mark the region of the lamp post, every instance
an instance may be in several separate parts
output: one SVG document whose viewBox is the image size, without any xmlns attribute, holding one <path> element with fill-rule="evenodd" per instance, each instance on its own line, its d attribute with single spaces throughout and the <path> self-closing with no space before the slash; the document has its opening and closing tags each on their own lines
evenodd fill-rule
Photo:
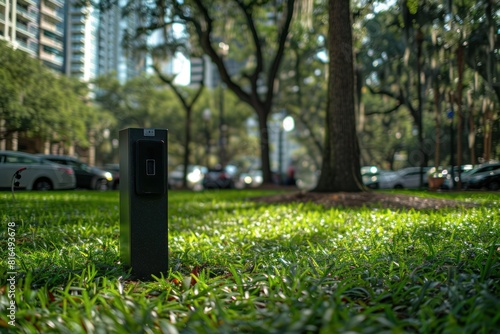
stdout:
<svg viewBox="0 0 500 334">
<path fill-rule="evenodd" d="M 451 171 L 452 187 L 455 188 L 455 184 L 454 161 L 454 129 L 453 124 L 454 112 L 453 107 L 448 111 L 447 116 L 447 118 L 450 119 L 450 159 Z"/>
<path fill-rule="evenodd" d="M 291 116 L 285 116 L 280 123 L 279 127 L 278 138 L 279 150 L 278 155 L 279 183 L 284 185 L 283 174 L 283 167 L 284 149 L 283 147 L 286 140 L 286 134 L 294 129 L 295 125 L 294 120 Z"/>
<path fill-rule="evenodd" d="M 225 123 L 224 116 L 224 95 L 222 77 L 220 77 L 219 98 L 219 130 L 220 134 L 219 143 L 220 148 L 219 149 L 219 162 L 223 168 L 226 163 L 226 133 L 227 127 Z M 224 42 L 220 42 L 219 44 L 221 60 L 224 66 L 224 57 L 227 56 L 229 49 L 229 45 L 225 44 Z"/>
<path fill-rule="evenodd" d="M 211 110 L 207 108 L 203 110 L 203 114 L 202 116 L 204 121 L 205 127 L 206 150 L 205 153 L 206 166 L 208 167 L 209 166 L 210 146 L 210 135 L 209 124 L 211 116 Z"/>
</svg>

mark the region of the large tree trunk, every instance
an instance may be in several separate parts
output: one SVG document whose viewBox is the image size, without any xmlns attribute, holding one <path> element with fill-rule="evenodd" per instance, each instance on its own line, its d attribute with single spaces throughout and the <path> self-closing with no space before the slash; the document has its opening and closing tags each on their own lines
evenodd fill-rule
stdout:
<svg viewBox="0 0 500 334">
<path fill-rule="evenodd" d="M 329 32 L 328 41 L 330 62 L 329 67 L 328 95 L 325 142 L 321 175 L 315 190 L 319 192 L 357 192 L 365 190 L 360 173 L 360 153 L 356 129 L 354 91 L 354 73 L 352 43 L 352 27 L 349 0 L 329 0 Z"/>
</svg>

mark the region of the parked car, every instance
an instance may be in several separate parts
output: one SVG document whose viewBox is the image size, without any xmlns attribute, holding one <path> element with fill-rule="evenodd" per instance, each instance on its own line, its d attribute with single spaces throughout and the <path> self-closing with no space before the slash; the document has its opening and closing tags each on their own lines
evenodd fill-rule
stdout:
<svg viewBox="0 0 500 334">
<path fill-rule="evenodd" d="M 361 168 L 361 173 L 363 182 L 368 188 L 375 189 L 393 189 L 398 181 L 398 173 L 394 171 L 384 170 L 379 169 L 375 166 L 365 166 Z"/>
<path fill-rule="evenodd" d="M 421 172 L 421 167 L 407 167 L 397 171 L 397 178 L 394 182 L 393 188 L 398 189 L 416 189 L 420 187 L 420 179 L 423 178 L 423 186 L 426 187 L 428 186 L 428 177 L 427 173 L 430 169 L 430 167 L 424 167 Z"/>
<path fill-rule="evenodd" d="M 223 168 L 219 166 L 209 170 L 204 176 L 202 184 L 205 189 L 230 189 L 235 188 L 238 178 L 239 179 L 237 166 L 232 165 L 228 165 Z"/>
<path fill-rule="evenodd" d="M 261 185 L 263 181 L 262 171 L 260 170 L 250 170 L 247 172 L 239 174 L 238 179 L 238 181 L 236 185 L 236 188 L 243 188 L 247 187 L 249 188 L 253 188 L 257 187 Z"/>
<path fill-rule="evenodd" d="M 109 171 L 105 171 L 96 167 L 90 166 L 84 163 L 75 157 L 62 155 L 38 155 L 43 159 L 71 167 L 74 171 L 76 178 L 77 188 L 81 188 L 95 190 L 106 190 L 111 188 L 113 179 L 112 175 Z"/>
<path fill-rule="evenodd" d="M 394 189 L 398 181 L 399 177 L 398 173 L 394 171 L 384 170 L 379 170 L 378 181 L 378 189 Z"/>
<path fill-rule="evenodd" d="M 496 169 L 498 170 L 491 171 L 484 173 L 478 173 L 478 175 L 473 176 L 468 179 L 467 186 L 468 189 L 486 189 L 494 191 L 500 190 L 500 169 Z"/>
<path fill-rule="evenodd" d="M 496 171 L 500 171 L 500 163 L 487 163 L 476 166 L 475 168 L 465 172 L 461 175 L 461 179 L 463 187 L 466 189 L 470 187 L 470 182 L 474 177 L 476 182 L 482 176 L 486 176 L 490 174 L 490 172 Z"/>
<path fill-rule="evenodd" d="M 0 188 L 4 189 L 12 187 L 13 178 L 17 170 L 20 178 L 13 180 L 19 182 L 18 188 L 29 190 L 51 190 L 74 189 L 76 186 L 75 172 L 71 168 L 47 161 L 35 155 L 14 151 L 0 151 Z"/>
<path fill-rule="evenodd" d="M 432 167 L 428 172 L 428 177 L 436 178 L 440 178 L 444 179 L 439 187 L 441 189 L 448 190 L 454 188 L 454 183 L 451 176 L 455 179 L 455 183 L 458 182 L 459 178 L 458 174 L 460 170 L 462 176 L 468 171 L 473 170 L 473 166 L 469 164 L 461 165 L 459 169 L 458 165 L 453 167 L 453 174 L 451 166 L 444 167 L 440 166 L 436 168 L 437 167 Z"/>
<path fill-rule="evenodd" d="M 187 172 L 187 188 L 195 190 L 203 190 L 202 182 L 205 174 L 208 170 L 205 166 L 197 165 L 188 165 Z M 182 187 L 184 171 L 184 165 L 179 165 L 169 174 L 168 181 L 168 185 L 170 189 L 178 189 Z"/>
<path fill-rule="evenodd" d="M 364 185 L 371 189 L 377 189 L 379 188 L 378 179 L 379 173 L 379 169 L 375 166 L 364 166 L 362 167 L 361 168 L 361 174 Z"/>
<path fill-rule="evenodd" d="M 119 164 L 105 164 L 102 169 L 106 171 L 108 171 L 112 174 L 113 180 L 111 186 L 112 189 L 115 190 L 119 188 L 120 179 Z"/>
</svg>

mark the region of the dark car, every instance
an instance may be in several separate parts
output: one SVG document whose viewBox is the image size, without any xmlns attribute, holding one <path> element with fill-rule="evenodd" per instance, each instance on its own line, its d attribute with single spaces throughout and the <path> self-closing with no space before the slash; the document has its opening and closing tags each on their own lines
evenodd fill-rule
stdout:
<svg viewBox="0 0 500 334">
<path fill-rule="evenodd" d="M 461 177 L 464 188 L 469 188 L 469 184 L 471 179 L 475 178 L 475 180 L 479 180 L 481 176 L 486 176 L 490 175 L 491 172 L 495 172 L 500 170 L 500 163 L 486 163 L 477 166 L 474 168 L 463 173 Z"/>
<path fill-rule="evenodd" d="M 71 156 L 59 155 L 38 155 L 46 160 L 54 162 L 62 165 L 66 165 L 72 167 L 75 173 L 76 178 L 77 188 L 82 188 L 96 190 L 106 190 L 112 187 L 113 178 L 110 172 L 99 169 L 99 168 L 90 166 Z"/>
<path fill-rule="evenodd" d="M 486 189 L 495 191 L 500 189 L 500 170 L 496 169 L 498 170 L 488 172 L 487 174 L 482 173 L 482 174 L 470 177 L 467 183 L 467 189 Z"/>
<path fill-rule="evenodd" d="M 208 170 L 204 176 L 202 184 L 205 189 L 230 189 L 235 188 L 235 179 L 238 178 L 237 173 L 237 169 L 234 165 L 229 165 L 224 168 L 218 167 Z"/>
</svg>

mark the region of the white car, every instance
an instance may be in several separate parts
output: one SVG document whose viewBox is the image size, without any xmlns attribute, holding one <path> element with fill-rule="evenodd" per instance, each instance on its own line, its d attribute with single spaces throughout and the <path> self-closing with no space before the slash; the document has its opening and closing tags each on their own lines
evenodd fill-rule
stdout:
<svg viewBox="0 0 500 334">
<path fill-rule="evenodd" d="M 36 190 L 53 190 L 74 189 L 76 186 L 76 180 L 74 172 L 72 168 L 64 166 L 44 160 L 40 157 L 30 154 L 14 151 L 0 151 L 0 189 L 11 189 L 14 183 L 15 189 Z"/>
<path fill-rule="evenodd" d="M 420 181 L 422 177 L 424 187 L 428 187 L 428 177 L 427 173 L 430 168 L 428 167 L 424 167 L 422 173 L 420 167 L 407 167 L 397 171 L 397 178 L 394 182 L 393 188 L 398 189 L 416 189 L 420 187 Z"/>
<path fill-rule="evenodd" d="M 202 183 L 204 176 L 208 171 L 206 167 L 198 165 L 188 165 L 187 174 L 187 185 L 188 189 L 198 190 L 202 190 Z M 183 179 L 183 165 L 178 165 L 169 175 L 168 180 L 168 184 L 170 189 L 179 189 L 182 187 Z"/>
<path fill-rule="evenodd" d="M 380 170 L 379 169 L 378 182 L 378 189 L 394 189 L 399 179 L 398 173 L 394 171 Z"/>
</svg>

